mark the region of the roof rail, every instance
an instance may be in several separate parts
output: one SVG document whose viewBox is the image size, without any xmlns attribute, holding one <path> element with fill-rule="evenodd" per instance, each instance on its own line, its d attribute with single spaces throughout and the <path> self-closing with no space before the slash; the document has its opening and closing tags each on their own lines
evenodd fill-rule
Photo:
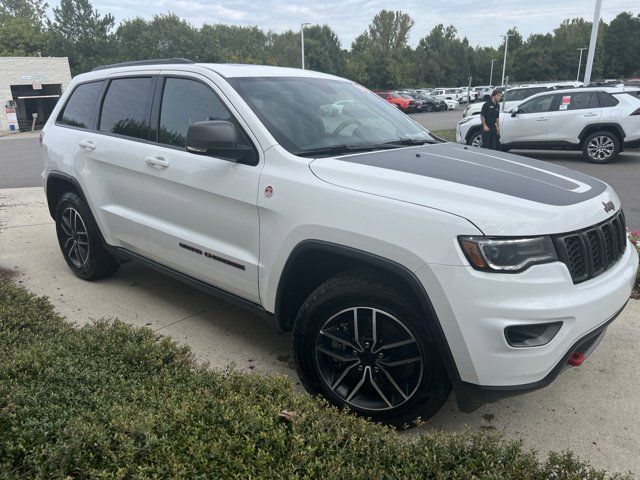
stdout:
<svg viewBox="0 0 640 480">
<path fill-rule="evenodd" d="M 120 67 L 135 66 L 154 65 L 167 64 L 191 64 L 196 63 L 191 60 L 183 58 L 171 58 L 167 59 L 159 59 L 145 60 L 133 61 L 118 63 L 103 65 L 95 67 L 90 71 L 95 71 L 107 69 Z"/>
</svg>

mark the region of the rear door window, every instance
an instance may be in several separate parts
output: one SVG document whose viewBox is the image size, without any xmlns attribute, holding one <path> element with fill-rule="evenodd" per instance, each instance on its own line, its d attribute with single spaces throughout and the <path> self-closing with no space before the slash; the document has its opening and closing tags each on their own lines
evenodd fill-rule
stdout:
<svg viewBox="0 0 640 480">
<path fill-rule="evenodd" d="M 87 129 L 93 128 L 92 122 L 94 112 L 103 83 L 102 81 L 88 83 L 82 84 L 76 87 L 57 119 L 58 124 Z"/>
<path fill-rule="evenodd" d="M 577 110 L 593 108 L 593 104 L 591 103 L 591 99 L 593 92 L 569 92 L 557 94 L 559 101 L 557 110 L 561 111 L 568 110 Z"/>
<path fill-rule="evenodd" d="M 153 79 L 152 77 L 140 77 L 136 78 L 125 78 L 112 80 L 109 86 L 103 102 L 99 126 L 101 132 L 111 133 L 136 138 L 146 139 L 148 134 L 149 102 Z"/>
</svg>

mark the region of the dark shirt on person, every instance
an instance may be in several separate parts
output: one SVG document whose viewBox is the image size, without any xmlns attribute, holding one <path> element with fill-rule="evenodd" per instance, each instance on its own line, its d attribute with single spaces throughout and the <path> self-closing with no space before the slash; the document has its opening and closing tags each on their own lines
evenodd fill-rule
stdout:
<svg viewBox="0 0 640 480">
<path fill-rule="evenodd" d="M 497 130 L 496 124 L 498 120 L 500 107 L 500 103 L 495 103 L 490 99 L 485 102 L 481 110 L 481 116 L 483 117 L 486 124 L 489 128 L 491 132 L 496 132 Z"/>
</svg>

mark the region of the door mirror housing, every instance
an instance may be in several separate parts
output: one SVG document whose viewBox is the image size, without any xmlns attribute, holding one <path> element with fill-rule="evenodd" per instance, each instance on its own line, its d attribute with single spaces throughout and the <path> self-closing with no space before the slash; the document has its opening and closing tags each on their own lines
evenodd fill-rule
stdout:
<svg viewBox="0 0 640 480">
<path fill-rule="evenodd" d="M 225 121 L 205 121 L 193 123 L 189 127 L 186 139 L 186 149 L 191 152 L 198 153 L 206 153 L 210 150 L 231 149 L 237 147 L 237 133 L 235 127 L 231 122 Z"/>
<path fill-rule="evenodd" d="M 510 109 L 511 117 L 516 117 L 516 116 L 518 112 L 518 108 L 517 106 Z"/>
<path fill-rule="evenodd" d="M 219 120 L 213 121 L 205 121 L 193 123 L 188 130 L 185 144 L 187 152 L 212 156 L 226 159 L 234 162 L 250 164 L 255 164 L 257 160 L 256 152 L 251 148 L 244 145 L 238 144 L 238 133 L 236 127 L 232 122 Z"/>
</svg>

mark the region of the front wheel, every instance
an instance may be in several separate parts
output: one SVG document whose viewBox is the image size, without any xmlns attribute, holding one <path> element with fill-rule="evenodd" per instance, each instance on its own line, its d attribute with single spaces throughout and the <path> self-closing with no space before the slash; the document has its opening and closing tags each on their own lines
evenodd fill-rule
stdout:
<svg viewBox="0 0 640 480">
<path fill-rule="evenodd" d="M 607 131 L 599 131 L 588 136 L 583 143 L 583 154 L 592 162 L 601 164 L 609 162 L 617 157 L 620 149 L 620 142 L 617 136 Z"/>
<path fill-rule="evenodd" d="M 451 388 L 443 366 L 434 344 L 429 338 L 425 328 L 423 315 L 401 294 L 386 283 L 382 278 L 362 272 L 336 276 L 319 286 L 308 298 L 299 311 L 294 328 L 294 352 L 300 378 L 304 386 L 313 394 L 321 394 L 336 406 L 347 406 L 361 415 L 398 426 L 403 426 L 418 417 L 426 419 L 434 415 L 446 400 Z"/>
<path fill-rule="evenodd" d="M 476 147 L 482 147 L 483 143 L 482 136 L 482 131 L 479 129 L 477 129 L 468 134 L 467 139 L 467 145 L 473 146 Z"/>
<path fill-rule="evenodd" d="M 429 112 L 433 112 L 434 108 L 434 105 L 431 103 L 427 103 L 426 107 L 426 111 Z"/>
</svg>

